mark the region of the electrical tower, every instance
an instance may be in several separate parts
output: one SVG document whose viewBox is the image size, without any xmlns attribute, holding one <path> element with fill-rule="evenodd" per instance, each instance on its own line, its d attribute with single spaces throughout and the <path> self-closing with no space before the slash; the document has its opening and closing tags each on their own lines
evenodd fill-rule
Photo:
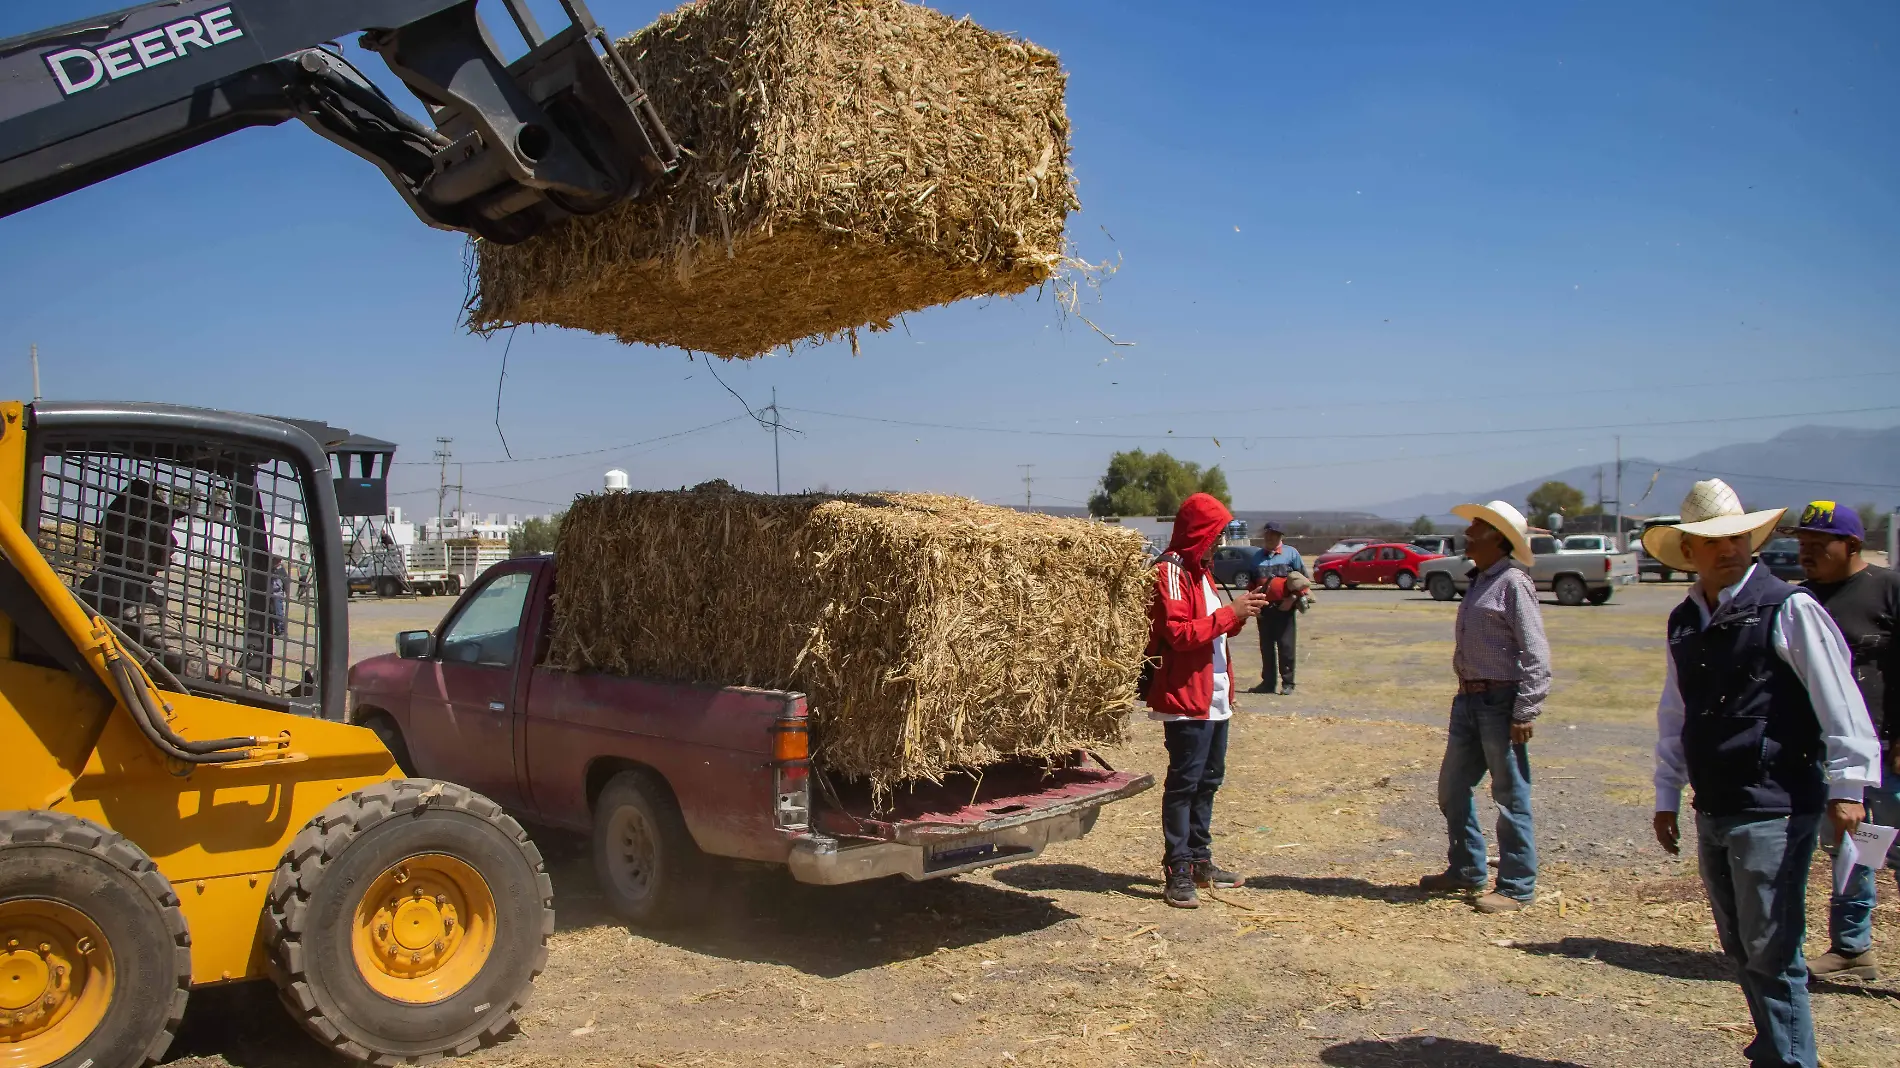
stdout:
<svg viewBox="0 0 1900 1068">
<path fill-rule="evenodd" d="M 437 448 L 433 457 L 439 464 L 438 503 L 437 514 L 438 532 L 443 532 L 445 527 L 443 511 L 445 507 L 449 485 L 447 481 L 447 468 L 452 456 L 452 438 L 439 436 L 436 440 Z"/>
<path fill-rule="evenodd" d="M 1032 463 L 1016 465 L 1024 471 L 1022 478 L 1025 489 L 1025 509 L 1033 509 L 1033 470 L 1036 465 Z"/>
</svg>

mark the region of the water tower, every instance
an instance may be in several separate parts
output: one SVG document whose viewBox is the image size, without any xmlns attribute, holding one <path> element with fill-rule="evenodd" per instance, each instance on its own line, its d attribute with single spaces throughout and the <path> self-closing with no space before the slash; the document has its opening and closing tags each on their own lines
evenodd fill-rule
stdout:
<svg viewBox="0 0 1900 1068">
<path fill-rule="evenodd" d="M 629 476 L 624 470 L 613 469 L 606 472 L 604 476 L 604 491 L 609 492 L 626 492 L 629 488 Z"/>
</svg>

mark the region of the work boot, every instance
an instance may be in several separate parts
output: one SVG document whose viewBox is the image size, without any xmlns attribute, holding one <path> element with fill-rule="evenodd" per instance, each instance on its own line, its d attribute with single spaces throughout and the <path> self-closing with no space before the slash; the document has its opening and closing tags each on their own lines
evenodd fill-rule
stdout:
<svg viewBox="0 0 1900 1068">
<path fill-rule="evenodd" d="M 1812 959 L 1808 963 L 1811 978 L 1830 979 L 1849 977 L 1872 982 L 1878 978 L 1877 962 L 1874 951 L 1870 948 L 1857 954 L 1847 954 L 1834 950 Z"/>
<path fill-rule="evenodd" d="M 1240 888 L 1244 883 L 1243 877 L 1233 872 L 1222 869 L 1211 860 L 1199 861 L 1193 863 L 1193 879 L 1195 886 L 1202 888 L 1225 889 Z"/>
<path fill-rule="evenodd" d="M 1484 914 L 1497 914 L 1521 911 L 1529 905 L 1530 901 L 1510 897 L 1493 891 L 1478 898 L 1473 905 L 1477 911 Z"/>
<path fill-rule="evenodd" d="M 1180 863 L 1166 867 L 1165 902 L 1172 907 L 1190 909 L 1198 908 L 1199 904 L 1198 895 L 1196 891 L 1194 867 L 1193 863 Z"/>
<path fill-rule="evenodd" d="M 1256 694 L 1274 694 L 1278 692 L 1273 682 L 1263 681 L 1258 684 L 1250 688 L 1248 692 Z"/>
<path fill-rule="evenodd" d="M 1292 695 L 1296 689 L 1293 682 L 1289 681 L 1282 684 L 1280 691 L 1281 695 Z"/>
<path fill-rule="evenodd" d="M 1470 884 L 1459 879 L 1452 873 L 1448 871 L 1424 876 L 1419 879 L 1419 888 L 1429 894 L 1471 894 L 1483 889 L 1482 884 Z"/>
</svg>

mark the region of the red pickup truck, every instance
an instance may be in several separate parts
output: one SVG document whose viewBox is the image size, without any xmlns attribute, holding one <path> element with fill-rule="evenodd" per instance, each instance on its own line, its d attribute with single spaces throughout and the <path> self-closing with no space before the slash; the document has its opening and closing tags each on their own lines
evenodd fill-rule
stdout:
<svg viewBox="0 0 1900 1068">
<path fill-rule="evenodd" d="M 806 696 L 756 688 L 691 685 L 544 667 L 557 571 L 553 556 L 514 559 L 491 567 L 459 599 L 436 630 L 399 633 L 396 653 L 361 661 L 350 672 L 351 720 L 377 730 L 406 773 L 464 783 L 528 820 L 592 833 L 596 873 L 605 896 L 623 916 L 638 923 L 679 919 L 693 902 L 709 855 L 785 865 L 803 883 L 837 884 L 897 874 L 924 880 L 1035 857 L 1050 843 L 1079 838 L 1091 829 L 1102 805 L 1151 788 L 1151 775 L 1115 771 L 1091 753 L 1077 753 L 1053 769 L 1042 763 L 1004 764 L 930 783 L 903 784 L 878 808 L 866 784 L 837 780 L 811 759 Z"/>
</svg>

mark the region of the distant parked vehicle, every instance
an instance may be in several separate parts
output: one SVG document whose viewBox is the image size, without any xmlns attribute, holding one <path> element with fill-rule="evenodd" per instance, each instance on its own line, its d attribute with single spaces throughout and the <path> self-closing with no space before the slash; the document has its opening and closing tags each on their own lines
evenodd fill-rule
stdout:
<svg viewBox="0 0 1900 1068">
<path fill-rule="evenodd" d="M 1644 521 L 1638 530 L 1630 535 L 1629 551 L 1637 557 L 1639 580 L 1641 575 L 1656 574 L 1661 581 L 1668 581 L 1676 574 L 1673 570 L 1651 556 L 1642 547 L 1642 534 L 1655 526 L 1676 524 L 1681 521 L 1679 516 L 1668 515 L 1654 517 Z"/>
<path fill-rule="evenodd" d="M 1340 539 L 1314 560 L 1315 568 L 1329 562 L 1350 557 L 1365 547 L 1379 542 L 1378 538 L 1364 537 L 1351 537 Z"/>
<path fill-rule="evenodd" d="M 1440 554 L 1431 553 L 1414 544 L 1398 543 L 1380 543 L 1367 546 L 1344 558 L 1337 558 L 1315 567 L 1315 579 L 1330 590 L 1367 584 L 1393 584 L 1404 590 L 1411 590 L 1417 585 L 1421 565 L 1428 561 L 1440 559 Z"/>
<path fill-rule="evenodd" d="M 1414 536 L 1410 539 L 1411 543 L 1428 552 L 1443 556 L 1455 556 L 1463 554 L 1466 540 L 1464 534 L 1435 534 Z"/>
<path fill-rule="evenodd" d="M 1529 540 L 1535 562 L 1529 572 L 1539 590 L 1553 592 L 1562 605 L 1603 604 L 1609 601 L 1616 587 L 1637 582 L 1636 562 L 1633 554 L 1565 549 L 1557 538 L 1548 534 L 1534 533 Z M 1463 559 L 1438 558 L 1421 566 L 1421 578 L 1435 600 L 1449 601 L 1467 591 L 1472 567 Z"/>
<path fill-rule="evenodd" d="M 1775 577 L 1788 581 L 1800 582 L 1806 578 L 1806 574 L 1799 562 L 1799 542 L 1793 538 L 1782 537 L 1773 539 L 1766 543 L 1759 554 L 1759 560 Z"/>
<path fill-rule="evenodd" d="M 1232 587 L 1245 587 L 1251 584 L 1257 576 L 1260 563 L 1265 554 L 1263 548 L 1247 545 L 1232 545 L 1216 548 L 1210 567 L 1211 576 L 1214 584 Z"/>
<path fill-rule="evenodd" d="M 1615 536 L 1608 534 L 1580 534 L 1563 537 L 1561 552 L 1589 552 L 1614 553 L 1622 551 L 1617 545 Z"/>
</svg>

